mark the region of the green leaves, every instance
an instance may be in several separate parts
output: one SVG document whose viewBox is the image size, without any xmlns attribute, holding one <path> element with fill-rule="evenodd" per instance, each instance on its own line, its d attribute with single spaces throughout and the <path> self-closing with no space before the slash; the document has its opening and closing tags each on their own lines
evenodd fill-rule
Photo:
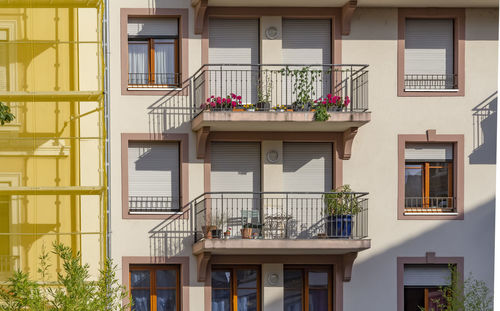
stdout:
<svg viewBox="0 0 500 311">
<path fill-rule="evenodd" d="M 296 101 L 303 104 L 312 103 L 312 99 L 315 95 L 315 82 L 322 82 L 321 76 L 323 71 L 321 70 L 312 70 L 309 66 L 299 69 L 295 69 L 293 70 L 288 67 L 280 70 L 281 74 L 287 77 L 290 76 L 292 79 L 292 94 L 294 94 L 296 98 Z"/>
<path fill-rule="evenodd" d="M 326 106 L 318 105 L 314 114 L 314 120 L 317 121 L 327 121 L 330 117 L 330 115 L 327 110 Z"/>
<path fill-rule="evenodd" d="M 6 123 L 8 123 L 12 122 L 15 118 L 14 114 L 11 113 L 10 107 L 5 104 L 1 102 L 0 103 L 0 124 L 3 125 Z"/>
<path fill-rule="evenodd" d="M 352 191 L 349 185 L 344 185 L 336 189 L 334 189 L 332 193 L 328 193 L 324 195 L 324 200 L 326 205 L 325 215 L 354 215 L 358 214 L 361 210 L 360 203 L 356 195 Z"/>
<path fill-rule="evenodd" d="M 20 271 L 15 272 L 8 281 L 7 285 L 0 289 L 0 311 L 7 311 L 23 310 L 44 311 L 116 311 L 130 310 L 130 304 L 122 305 L 122 300 L 128 297 L 127 291 L 120 285 L 116 276 L 116 268 L 111 261 L 106 260 L 104 266 L 100 271 L 97 280 L 91 280 L 88 264 L 81 265 L 81 257 L 78 251 L 75 255 L 71 248 L 59 243 L 53 243 L 53 253 L 62 260 L 63 272 L 57 272 L 57 283 L 49 285 L 42 285 L 30 279 L 27 273 Z M 43 248 L 42 253 L 39 257 L 40 265 L 38 271 L 42 278 L 45 283 L 50 265 L 48 261 L 48 255 Z"/>
</svg>

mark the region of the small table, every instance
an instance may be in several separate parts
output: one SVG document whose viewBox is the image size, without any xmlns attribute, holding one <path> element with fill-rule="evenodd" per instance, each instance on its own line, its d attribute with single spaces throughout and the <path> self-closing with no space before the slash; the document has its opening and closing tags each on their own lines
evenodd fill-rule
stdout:
<svg viewBox="0 0 500 311">
<path fill-rule="evenodd" d="M 265 216 L 265 220 L 264 227 L 265 230 L 264 235 L 266 239 L 277 239 L 288 238 L 288 234 L 287 230 L 288 226 L 288 221 L 292 219 L 292 216 L 286 215 L 269 215 Z"/>
</svg>

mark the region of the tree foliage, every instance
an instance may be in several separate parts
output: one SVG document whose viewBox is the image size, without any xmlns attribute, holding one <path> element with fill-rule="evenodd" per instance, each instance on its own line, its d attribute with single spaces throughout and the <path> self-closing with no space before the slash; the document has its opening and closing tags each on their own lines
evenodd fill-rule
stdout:
<svg viewBox="0 0 500 311">
<path fill-rule="evenodd" d="M 0 125 L 4 125 L 5 123 L 9 123 L 13 121 L 15 118 L 14 114 L 11 113 L 10 107 L 1 102 L 0 103 Z"/>
</svg>

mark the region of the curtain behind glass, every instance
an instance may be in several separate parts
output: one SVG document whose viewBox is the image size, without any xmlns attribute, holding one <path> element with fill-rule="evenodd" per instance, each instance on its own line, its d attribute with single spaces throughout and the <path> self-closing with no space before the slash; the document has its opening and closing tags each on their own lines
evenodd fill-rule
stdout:
<svg viewBox="0 0 500 311">
<path fill-rule="evenodd" d="M 176 79 L 175 66 L 175 47 L 174 40 L 155 40 L 155 84 L 169 85 L 173 85 L 178 84 Z"/>
<path fill-rule="evenodd" d="M 148 42 L 132 43 L 129 42 L 128 46 L 129 60 L 129 84 L 148 84 Z"/>
</svg>

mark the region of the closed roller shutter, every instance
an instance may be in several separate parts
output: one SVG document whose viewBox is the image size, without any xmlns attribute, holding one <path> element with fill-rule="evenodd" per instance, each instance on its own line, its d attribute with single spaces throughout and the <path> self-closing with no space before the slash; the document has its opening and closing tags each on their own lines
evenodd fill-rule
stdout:
<svg viewBox="0 0 500 311">
<path fill-rule="evenodd" d="M 453 144 L 424 144 L 410 143 L 406 144 L 405 151 L 405 160 L 410 161 L 416 161 L 420 162 L 425 161 L 448 161 L 453 159 Z"/>
<path fill-rule="evenodd" d="M 303 19 L 283 19 L 282 25 L 283 27 L 282 51 L 283 63 L 288 64 L 331 64 L 331 20 Z"/>
<path fill-rule="evenodd" d="M 178 18 L 164 18 L 148 17 L 144 18 L 136 17 L 129 17 L 128 21 L 127 30 L 129 36 L 146 36 L 150 37 L 153 36 L 178 36 Z"/>
<path fill-rule="evenodd" d="M 283 181 L 284 191 L 289 192 L 298 192 L 302 191 L 317 192 L 331 191 L 332 187 L 332 143 L 283 143 Z"/>
<path fill-rule="evenodd" d="M 131 211 L 160 211 L 175 210 L 179 208 L 179 143 L 137 142 L 129 142 L 128 155 L 128 161 L 129 205 Z"/>
<path fill-rule="evenodd" d="M 451 274 L 449 269 L 447 265 L 405 265 L 404 270 L 404 286 L 446 286 L 451 284 Z"/>
<path fill-rule="evenodd" d="M 260 143 L 234 142 L 213 142 L 211 145 L 211 192 L 218 192 L 238 191 L 243 192 L 260 192 Z"/>
</svg>

